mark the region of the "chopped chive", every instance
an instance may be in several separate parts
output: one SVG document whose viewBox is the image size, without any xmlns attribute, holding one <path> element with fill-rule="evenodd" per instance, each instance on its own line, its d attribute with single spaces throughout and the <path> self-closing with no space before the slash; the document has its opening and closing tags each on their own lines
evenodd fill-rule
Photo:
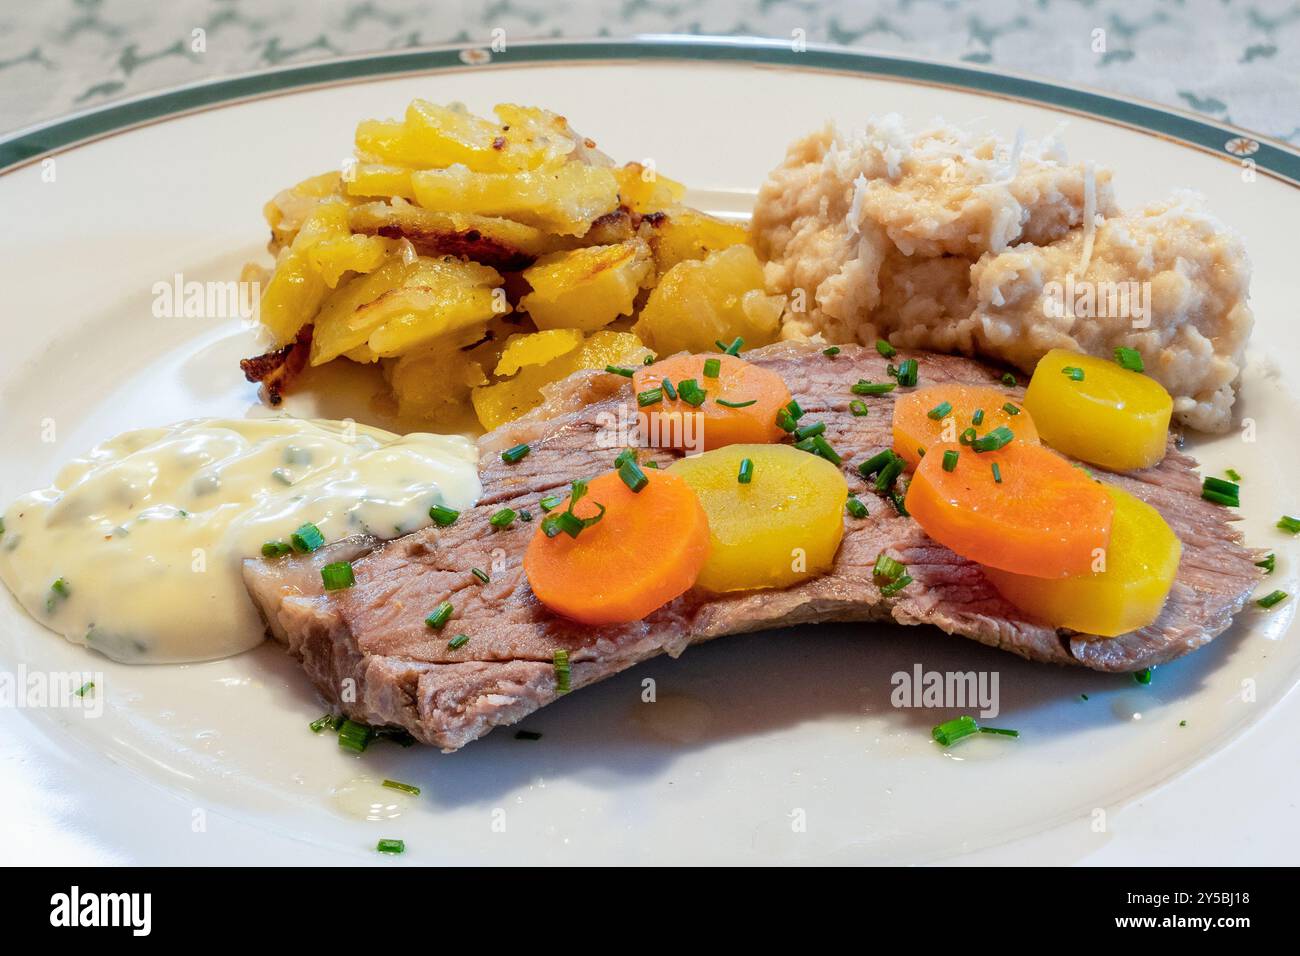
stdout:
<svg viewBox="0 0 1300 956">
<path fill-rule="evenodd" d="M 991 468 L 995 483 L 1001 484 L 1003 479 L 999 463 L 995 462 L 991 464 Z"/>
<path fill-rule="evenodd" d="M 944 401 L 927 412 L 927 417 L 936 421 L 940 421 L 951 414 L 953 407 L 949 401 Z"/>
<path fill-rule="evenodd" d="M 1179 725 L 1181 727 L 1185 727 L 1187 726 L 1187 722 L 1184 718 L 1184 720 L 1180 720 Z"/>
<path fill-rule="evenodd" d="M 345 560 L 324 565 L 321 569 L 321 577 L 324 588 L 329 591 L 340 590 L 350 588 L 356 584 L 352 565 Z"/>
<path fill-rule="evenodd" d="M 291 545 L 285 542 L 279 541 L 267 541 L 261 547 L 261 553 L 264 558 L 277 558 L 291 553 L 293 549 Z"/>
<path fill-rule="evenodd" d="M 873 567 L 873 576 L 890 581 L 896 580 L 904 573 L 905 567 L 902 563 L 882 552 L 878 555 Z"/>
<path fill-rule="evenodd" d="M 796 422 L 804 416 L 805 412 L 799 404 L 797 400 L 792 399 L 785 407 L 792 418 Z"/>
<path fill-rule="evenodd" d="M 1214 477 L 1206 477 L 1203 481 L 1202 498 L 1211 502 L 1231 507 L 1240 507 L 1240 490 L 1238 484 Z"/>
<path fill-rule="evenodd" d="M 1204 479 L 1203 483 L 1203 487 L 1226 494 L 1235 496 L 1239 496 L 1240 488 L 1238 484 L 1211 476 Z"/>
<path fill-rule="evenodd" d="M 380 839 L 377 844 L 376 848 L 378 852 L 389 854 L 400 854 L 405 852 L 405 844 L 403 840 L 399 839 Z"/>
<path fill-rule="evenodd" d="M 695 407 L 701 406 L 706 399 L 707 391 L 699 387 L 695 379 L 686 379 L 677 384 L 678 394 L 681 400 Z"/>
<path fill-rule="evenodd" d="M 543 512 L 548 512 L 559 506 L 563 500 L 562 496 L 553 494 L 543 497 L 539 502 L 539 506 Z"/>
<path fill-rule="evenodd" d="M 1228 478 L 1235 482 L 1239 482 L 1242 481 L 1242 476 L 1235 469 L 1229 468 L 1224 470 Z"/>
<path fill-rule="evenodd" d="M 348 719 L 344 719 L 338 729 L 338 743 L 340 747 L 359 753 L 364 752 L 375 735 L 374 729 L 365 724 Z"/>
<path fill-rule="evenodd" d="M 725 345 L 719 340 L 714 343 L 726 354 L 733 356 L 737 356 L 744 344 L 744 339 L 738 336 L 729 345 Z"/>
<path fill-rule="evenodd" d="M 1286 592 L 1279 590 L 1275 590 L 1262 598 L 1258 599 L 1257 603 L 1261 608 L 1270 609 L 1285 600 L 1288 596 Z"/>
<path fill-rule="evenodd" d="M 529 522 L 533 521 L 533 516 L 531 512 L 525 509 L 520 511 L 518 516 L 520 521 Z"/>
<path fill-rule="evenodd" d="M 858 398 L 849 402 L 849 410 L 854 417 L 865 417 L 869 414 L 867 405 Z"/>
<path fill-rule="evenodd" d="M 796 421 L 786 407 L 779 409 L 776 415 L 776 425 L 784 431 L 788 433 L 794 432 L 798 426 Z"/>
<path fill-rule="evenodd" d="M 868 507 L 860 500 L 856 496 L 850 495 L 847 500 L 846 504 L 846 508 L 849 514 L 855 518 L 861 519 L 868 516 Z"/>
<path fill-rule="evenodd" d="M 655 358 L 653 354 L 646 354 L 643 359 L 643 366 L 649 366 L 654 364 Z"/>
<path fill-rule="evenodd" d="M 872 383 L 865 380 L 860 380 L 851 387 L 851 393 L 858 395 L 877 396 L 885 394 L 893 390 L 897 387 L 897 383 L 892 382 L 888 383 Z"/>
<path fill-rule="evenodd" d="M 515 739 L 520 740 L 536 741 L 541 739 L 543 735 L 540 732 L 524 730 L 518 730 L 515 734 Z"/>
<path fill-rule="evenodd" d="M 455 522 L 459 516 L 460 512 L 440 504 L 437 504 L 430 508 L 429 513 L 430 517 L 438 526 L 443 527 L 449 526 Z"/>
<path fill-rule="evenodd" d="M 553 655 L 553 663 L 556 680 L 556 690 L 558 694 L 564 694 L 569 692 L 571 671 L 567 650 L 557 648 Z"/>
<path fill-rule="evenodd" d="M 418 796 L 422 793 L 420 787 L 388 779 L 382 781 L 382 787 L 391 789 L 414 796 Z"/>
<path fill-rule="evenodd" d="M 720 373 L 720 368 L 721 364 L 719 359 L 711 358 L 704 361 L 703 368 L 703 376 L 710 378 L 718 378 Z"/>
<path fill-rule="evenodd" d="M 1145 686 L 1151 684 L 1152 680 L 1152 668 L 1148 667 L 1134 673 L 1134 678 L 1137 683 Z"/>
<path fill-rule="evenodd" d="M 656 461 L 651 460 L 644 463 L 643 467 L 645 468 L 658 470 L 660 467 Z"/>
<path fill-rule="evenodd" d="M 973 735 L 979 732 L 979 726 L 973 717 L 964 716 L 939 724 L 932 729 L 932 737 L 941 745 L 946 747 L 965 737 Z"/>
<path fill-rule="evenodd" d="M 660 386 L 666 399 L 670 401 L 674 401 L 678 399 L 678 392 L 671 380 L 665 377 L 660 381 Z"/>
<path fill-rule="evenodd" d="M 432 613 L 426 617 L 425 621 L 426 625 L 434 629 L 439 630 L 443 628 L 449 620 L 454 612 L 454 608 L 451 602 L 445 600 L 438 604 Z"/>
<path fill-rule="evenodd" d="M 1002 728 L 993 728 L 981 726 L 979 729 L 981 733 L 1005 736 L 1017 739 L 1020 735 L 1018 730 Z"/>
<path fill-rule="evenodd" d="M 1262 568 L 1268 574 L 1274 573 L 1275 567 L 1275 554 L 1270 553 L 1261 561 L 1255 562 L 1255 566 Z"/>
<path fill-rule="evenodd" d="M 878 339 L 875 345 L 876 349 L 881 356 L 887 358 L 892 358 L 897 354 L 897 350 L 887 341 L 883 339 Z"/>
<path fill-rule="evenodd" d="M 919 368 L 917 359 L 906 359 L 899 365 L 896 378 L 897 382 L 900 386 L 911 387 L 917 385 Z"/>
<path fill-rule="evenodd" d="M 489 520 L 489 524 L 495 528 L 500 529 L 504 529 L 509 528 L 517 516 L 517 514 L 513 509 L 506 507 L 499 510 L 492 514 Z"/>
<path fill-rule="evenodd" d="M 1238 498 L 1218 492 L 1209 490 L 1202 490 L 1202 499 L 1227 507 L 1240 507 L 1240 502 Z"/>
<path fill-rule="evenodd" d="M 634 376 L 634 370 L 630 368 L 619 366 L 607 365 L 604 370 L 608 373 L 630 378 Z"/>
<path fill-rule="evenodd" d="M 448 642 L 448 649 L 455 650 L 464 646 L 468 643 L 470 639 L 468 635 L 462 633 L 455 636 Z"/>
<path fill-rule="evenodd" d="M 1300 533 L 1300 519 L 1293 517 L 1284 515 L 1276 524 L 1277 528 L 1288 532 L 1293 535 Z"/>
<path fill-rule="evenodd" d="M 661 402 L 663 398 L 663 393 L 662 388 L 655 388 L 637 393 L 637 401 L 639 407 L 646 407 Z"/>
<path fill-rule="evenodd" d="M 615 469 L 621 467 L 625 462 L 629 461 L 636 462 L 637 458 L 636 451 L 632 448 L 626 448 L 615 457 L 613 464 Z"/>
<path fill-rule="evenodd" d="M 946 747 L 963 738 L 978 733 L 984 733 L 1015 738 L 1019 738 L 1019 732 L 1013 729 L 984 727 L 979 725 L 975 719 L 967 714 L 953 720 L 940 724 L 933 728 L 932 735 L 937 742 Z"/>
<path fill-rule="evenodd" d="M 1078 382 L 1084 380 L 1084 370 L 1078 367 L 1066 366 L 1060 370 L 1064 375 L 1073 381 Z"/>
<path fill-rule="evenodd" d="M 858 470 L 862 477 L 868 478 L 878 473 L 881 469 L 892 461 L 895 456 L 892 450 L 886 449 L 871 457 L 858 466 Z"/>
<path fill-rule="evenodd" d="M 1016 377 L 1013 373 L 1007 372 L 1001 376 L 1001 383 L 1009 387 L 1014 387 L 1018 384 Z"/>
<path fill-rule="evenodd" d="M 977 452 L 993 451 L 1001 448 L 1014 440 L 1014 433 L 1005 426 L 999 426 L 982 437 L 975 439 L 971 444 L 972 449 Z"/>
<path fill-rule="evenodd" d="M 331 714 L 326 714 L 310 723 L 309 727 L 315 734 L 325 729 L 337 730 L 341 725 L 342 719 Z"/>
<path fill-rule="evenodd" d="M 975 440 L 977 436 L 977 430 L 973 427 L 968 427 L 961 432 L 958 439 L 960 444 L 967 445 L 971 445 Z"/>
<path fill-rule="evenodd" d="M 832 346 L 823 350 L 823 355 L 830 357 L 834 357 L 841 353 L 841 349 L 836 346 Z"/>
<path fill-rule="evenodd" d="M 927 450 L 923 447 L 917 447 L 917 454 L 919 458 L 924 458 Z"/>
<path fill-rule="evenodd" d="M 906 491 L 906 484 L 901 489 L 897 487 L 893 488 L 888 494 L 888 498 L 898 514 L 907 518 L 910 514 L 905 505 Z"/>
<path fill-rule="evenodd" d="M 811 439 L 815 453 L 834 464 L 838 465 L 842 463 L 842 458 L 833 447 L 822 435 L 819 434 L 812 437 Z"/>
<path fill-rule="evenodd" d="M 315 524 L 308 522 L 299 527 L 290 537 L 290 542 L 294 550 L 303 553 L 310 553 L 315 551 L 325 544 L 325 540 L 323 534 Z"/>
<path fill-rule="evenodd" d="M 874 486 L 876 491 L 882 494 L 887 492 L 901 473 L 905 464 L 904 460 L 896 455 L 892 455 L 890 461 L 877 473 Z"/>
<path fill-rule="evenodd" d="M 1002 410 L 1008 414 L 1013 416 L 1019 414 L 1021 410 L 1009 401 L 1002 406 Z"/>
<path fill-rule="evenodd" d="M 757 400 L 751 400 L 735 402 L 722 399 L 716 399 L 714 403 L 729 408 L 736 409 L 748 407 L 756 404 Z"/>
<path fill-rule="evenodd" d="M 88 693 L 96 687 L 93 681 L 87 681 L 74 692 L 75 696 L 83 699 Z"/>
<path fill-rule="evenodd" d="M 531 449 L 529 445 L 525 444 L 520 444 L 509 449 L 501 453 L 501 458 L 505 463 L 513 464 L 518 462 L 528 455 Z"/>
<path fill-rule="evenodd" d="M 880 590 L 881 596 L 891 596 L 901 590 L 913 581 L 910 575 L 904 573 L 895 580 L 883 586 Z"/>
<path fill-rule="evenodd" d="M 983 422 L 985 413 L 982 408 L 976 410 L 972 416 L 972 424 L 979 427 Z"/>
<path fill-rule="evenodd" d="M 1135 349 L 1124 347 L 1116 347 L 1114 353 L 1116 363 L 1127 370 L 1138 372 L 1144 372 L 1144 363 L 1141 353 Z"/>
<path fill-rule="evenodd" d="M 737 479 L 738 483 L 745 484 L 751 483 L 754 470 L 753 460 L 749 458 L 745 458 L 740 462 Z"/>
<path fill-rule="evenodd" d="M 490 582 L 490 578 L 488 574 L 482 570 L 474 566 L 471 570 L 471 574 L 482 583 L 486 584 Z"/>
<path fill-rule="evenodd" d="M 818 422 L 798 427 L 794 433 L 796 438 L 800 440 L 818 435 L 824 434 L 826 427 L 823 422 Z"/>
<path fill-rule="evenodd" d="M 959 456 L 958 451 L 949 449 L 945 451 L 943 456 L 942 463 L 943 470 L 947 472 L 953 472 L 958 464 Z"/>
<path fill-rule="evenodd" d="M 620 478 L 629 489 L 636 493 L 644 489 L 648 483 L 648 478 L 638 464 L 633 460 L 627 460 L 618 468 L 617 472 Z"/>
</svg>

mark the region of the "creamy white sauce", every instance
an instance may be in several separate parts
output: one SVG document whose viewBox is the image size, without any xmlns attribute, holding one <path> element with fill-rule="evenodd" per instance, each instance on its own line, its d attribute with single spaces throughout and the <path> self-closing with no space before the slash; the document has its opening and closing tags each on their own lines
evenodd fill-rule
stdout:
<svg viewBox="0 0 1300 956">
<path fill-rule="evenodd" d="M 242 582 L 241 561 L 259 555 L 265 541 L 286 541 L 303 523 L 314 523 L 329 542 L 362 532 L 388 539 L 430 525 L 429 508 L 437 503 L 459 510 L 471 505 L 480 495 L 475 444 L 462 437 L 415 433 L 403 436 L 351 423 L 274 418 L 241 420 L 205 419 L 128 432 L 104 443 L 62 469 L 53 486 L 23 496 L 6 509 L 0 542 L 0 577 L 34 619 L 67 638 L 123 662 L 150 663 L 210 660 L 241 652 L 263 640 L 264 628 Z"/>
</svg>

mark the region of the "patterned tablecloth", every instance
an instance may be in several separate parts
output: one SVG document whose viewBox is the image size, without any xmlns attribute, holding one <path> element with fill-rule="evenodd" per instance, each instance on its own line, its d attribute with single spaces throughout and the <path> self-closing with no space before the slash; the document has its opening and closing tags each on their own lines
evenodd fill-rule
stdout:
<svg viewBox="0 0 1300 956">
<path fill-rule="evenodd" d="M 1179 3 L 1136 0 L 726 0 L 692 3 L 685 0 L 338 0 L 317 3 L 300 0 L 61 0 L 9 1 L 0 12 L 0 131 L 8 131 L 121 98 L 211 78 L 343 55 L 444 44 L 488 45 L 496 29 L 508 39 L 626 36 L 642 33 L 749 35 L 789 39 L 797 29 L 810 41 L 988 65 L 1136 96 L 1204 114 L 1300 145 L 1300 3 L 1295 0 L 1183 0 Z"/>
</svg>

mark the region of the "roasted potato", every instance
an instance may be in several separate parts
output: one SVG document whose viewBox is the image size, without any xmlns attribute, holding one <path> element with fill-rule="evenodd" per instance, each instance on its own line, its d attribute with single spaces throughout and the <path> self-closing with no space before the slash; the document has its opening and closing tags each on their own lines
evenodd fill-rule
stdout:
<svg viewBox="0 0 1300 956">
<path fill-rule="evenodd" d="M 495 374 L 509 376 L 497 383 L 473 389 L 472 398 L 475 411 L 482 426 L 490 429 L 515 419 L 540 405 L 544 399 L 542 388 L 584 368 L 603 368 L 608 365 L 626 362 L 640 362 L 647 351 L 636 335 L 603 330 L 594 333 L 579 342 L 574 342 L 569 330 L 555 330 L 514 337 L 508 342 Z M 553 352 L 566 342 L 573 344 L 557 354 Z M 545 337 L 535 345 L 526 340 Z"/>
<path fill-rule="evenodd" d="M 657 269 L 661 275 L 681 261 L 703 259 L 711 253 L 737 245 L 749 245 L 749 232 L 745 226 L 717 218 L 685 206 L 676 206 L 646 219 L 643 232 L 652 249 Z"/>
<path fill-rule="evenodd" d="M 766 295 L 762 268 L 753 249 L 746 245 L 737 245 L 711 254 L 701 260 L 685 260 L 676 264 L 663 275 L 651 293 L 633 330 L 649 346 L 662 356 L 685 350 L 698 352 L 716 350 L 715 341 L 730 341 L 740 335 L 749 348 L 773 342 L 778 336 L 784 303 L 781 297 Z"/>
<path fill-rule="evenodd" d="M 781 301 L 767 296 L 745 229 L 682 205 L 686 189 L 645 162 L 618 166 L 561 116 L 540 108 L 500 103 L 492 116 L 475 116 L 462 107 L 414 100 L 400 119 L 362 121 L 355 130 L 355 155 L 340 171 L 313 176 L 279 193 L 264 208 L 276 265 L 262 283 L 261 320 L 281 347 L 312 325 L 310 361 L 314 366 L 341 359 L 380 366 L 403 417 L 454 426 L 476 413 L 483 427 L 493 427 L 542 403 L 540 388 L 580 368 L 599 367 L 656 349 L 712 348 L 715 339 L 743 336 L 751 346 L 774 339 Z"/>
<path fill-rule="evenodd" d="M 637 295 L 653 276 L 653 263 L 648 245 L 643 240 L 636 239 L 616 245 L 588 247 L 544 256 L 522 274 L 533 290 L 521 299 L 520 307 L 527 312 L 540 330 L 566 328 L 595 331 L 607 325 L 621 315 L 631 315 Z"/>
</svg>

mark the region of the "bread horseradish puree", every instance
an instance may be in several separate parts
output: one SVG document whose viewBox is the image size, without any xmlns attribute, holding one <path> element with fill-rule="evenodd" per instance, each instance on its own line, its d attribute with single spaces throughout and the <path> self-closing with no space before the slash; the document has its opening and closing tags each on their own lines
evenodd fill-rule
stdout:
<svg viewBox="0 0 1300 956">
<path fill-rule="evenodd" d="M 129 664 L 212 660 L 245 651 L 264 640 L 264 627 L 242 581 L 241 562 L 252 555 L 309 551 L 356 533 L 389 539 L 431 524 L 431 507 L 466 508 L 480 496 L 476 445 L 462 437 L 415 433 L 402 436 L 349 422 L 274 418 L 266 419 L 197 419 L 165 427 L 132 430 L 105 442 L 61 469 L 52 486 L 20 497 L 5 510 L 0 541 L 0 578 L 34 619 L 71 640 Z"/>
</svg>

